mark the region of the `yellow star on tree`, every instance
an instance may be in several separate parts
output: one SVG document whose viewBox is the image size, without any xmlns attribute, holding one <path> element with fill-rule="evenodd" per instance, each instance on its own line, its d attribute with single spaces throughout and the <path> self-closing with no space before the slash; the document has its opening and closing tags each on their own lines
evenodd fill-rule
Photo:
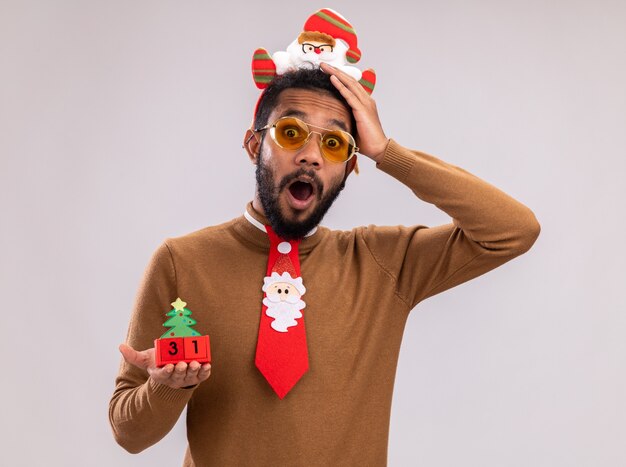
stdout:
<svg viewBox="0 0 626 467">
<path fill-rule="evenodd" d="M 177 311 L 181 311 L 186 307 L 187 303 L 183 301 L 179 298 L 177 298 L 176 301 L 172 302 L 171 304 L 174 308 Z"/>
</svg>

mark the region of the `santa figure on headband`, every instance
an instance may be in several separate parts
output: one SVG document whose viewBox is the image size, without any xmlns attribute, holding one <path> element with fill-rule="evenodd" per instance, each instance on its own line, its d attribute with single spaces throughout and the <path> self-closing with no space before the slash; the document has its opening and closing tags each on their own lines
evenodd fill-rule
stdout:
<svg viewBox="0 0 626 467">
<path fill-rule="evenodd" d="M 342 70 L 360 83 L 367 92 L 371 94 L 375 85 L 376 77 L 374 70 L 370 69 L 363 71 L 349 64 L 358 62 L 362 56 L 357 44 L 357 36 L 353 27 L 343 16 L 331 9 L 321 9 L 309 17 L 305 23 L 301 34 L 283 51 L 278 51 L 270 56 L 266 49 L 260 48 L 255 51 L 252 63 L 253 78 L 257 87 L 261 89 L 265 88 L 274 77 L 299 68 L 318 68 L 323 61 Z"/>
</svg>

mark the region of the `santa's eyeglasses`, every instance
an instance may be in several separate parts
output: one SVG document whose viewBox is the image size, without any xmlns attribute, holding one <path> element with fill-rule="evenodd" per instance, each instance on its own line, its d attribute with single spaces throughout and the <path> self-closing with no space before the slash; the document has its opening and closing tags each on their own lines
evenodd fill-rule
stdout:
<svg viewBox="0 0 626 467">
<path fill-rule="evenodd" d="M 323 52 L 332 52 L 334 47 L 328 44 L 324 44 L 317 46 L 313 44 L 309 43 L 303 43 L 302 46 L 302 50 L 304 53 L 313 52 L 319 54 Z"/>
</svg>

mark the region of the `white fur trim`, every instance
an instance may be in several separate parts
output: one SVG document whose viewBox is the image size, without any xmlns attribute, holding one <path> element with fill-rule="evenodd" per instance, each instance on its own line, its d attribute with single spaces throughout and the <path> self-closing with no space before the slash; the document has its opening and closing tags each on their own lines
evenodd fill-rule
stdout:
<svg viewBox="0 0 626 467">
<path fill-rule="evenodd" d="M 273 284 L 278 283 L 287 283 L 293 285 L 296 289 L 302 295 L 307 291 L 304 285 L 301 277 L 296 278 L 292 278 L 289 272 L 284 272 L 280 275 L 276 272 L 272 272 L 271 277 L 264 277 L 264 284 L 262 288 L 262 292 L 266 292 L 268 287 Z"/>
<path fill-rule="evenodd" d="M 292 249 L 291 244 L 288 242 L 281 242 L 277 247 L 278 251 L 283 254 L 288 254 Z"/>
</svg>

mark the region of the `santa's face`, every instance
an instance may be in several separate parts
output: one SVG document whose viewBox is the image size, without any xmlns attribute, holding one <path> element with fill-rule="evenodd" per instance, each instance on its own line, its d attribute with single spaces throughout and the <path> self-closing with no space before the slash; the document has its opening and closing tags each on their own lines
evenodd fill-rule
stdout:
<svg viewBox="0 0 626 467">
<path fill-rule="evenodd" d="M 293 60 L 297 66 L 304 67 L 308 62 L 313 67 L 318 67 L 321 62 L 325 62 L 335 66 L 340 66 L 345 64 L 345 55 L 348 49 L 346 45 L 341 41 L 337 40 L 335 46 L 319 41 L 308 40 L 302 43 L 296 41 L 288 46 L 287 50 L 291 55 Z"/>
<path fill-rule="evenodd" d="M 265 292 L 268 299 L 273 302 L 281 302 L 296 303 L 300 299 L 301 295 L 298 291 L 294 285 L 288 283 L 280 282 L 279 283 L 275 283 L 267 287 Z"/>
<path fill-rule="evenodd" d="M 266 215 L 276 233 L 284 239 L 301 238 L 319 223 L 343 187 L 346 170 L 346 163 L 333 163 L 324 159 L 320 151 L 319 134 L 312 134 L 309 141 L 301 148 L 295 151 L 286 150 L 278 146 L 266 132 L 257 156 L 257 194 L 252 204 L 256 210 Z M 272 123 L 281 117 L 288 116 L 296 117 L 309 124 L 317 127 L 350 131 L 350 114 L 344 105 L 337 99 L 326 93 L 305 89 L 287 89 L 281 93 L 278 104 L 267 120 Z"/>
</svg>

